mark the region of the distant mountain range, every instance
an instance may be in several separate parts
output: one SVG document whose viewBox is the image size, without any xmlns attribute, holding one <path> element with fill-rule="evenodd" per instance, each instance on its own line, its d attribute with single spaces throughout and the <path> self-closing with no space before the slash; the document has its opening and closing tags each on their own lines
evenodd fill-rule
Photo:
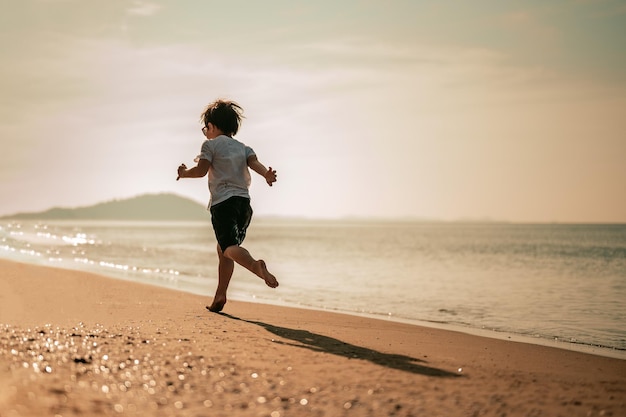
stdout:
<svg viewBox="0 0 626 417">
<path fill-rule="evenodd" d="M 30 219 L 55 220 L 135 220 L 158 221 L 173 221 L 208 220 L 211 216 L 206 212 L 206 207 L 193 200 L 173 194 L 146 194 L 137 197 L 106 202 L 90 206 L 73 208 L 63 208 L 57 207 L 40 212 L 19 213 L 2 217 L 4 219 L 19 219 L 23 220 Z"/>
</svg>

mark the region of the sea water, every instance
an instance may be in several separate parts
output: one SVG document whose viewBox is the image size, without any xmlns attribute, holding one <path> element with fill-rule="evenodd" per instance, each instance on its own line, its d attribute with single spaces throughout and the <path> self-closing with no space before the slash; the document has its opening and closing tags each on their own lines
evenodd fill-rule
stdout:
<svg viewBox="0 0 626 417">
<path fill-rule="evenodd" d="M 494 334 L 527 337 L 539 342 L 558 341 L 567 345 L 588 346 L 626 358 L 626 225 L 595 225 L 415 222 L 333 221 L 307 221 L 254 219 L 244 245 L 256 257 L 264 259 L 280 282 L 278 289 L 270 289 L 259 279 L 242 268 L 236 268 L 229 292 L 230 299 L 330 310 L 354 314 L 363 314 L 386 319 L 455 326 L 467 330 L 483 330 Z M 90 271 L 128 280 L 167 287 L 207 296 L 208 304 L 217 284 L 217 265 L 216 244 L 209 220 L 195 223 L 83 221 L 12 221 L 0 222 L 0 256 L 20 261 Z"/>
</svg>

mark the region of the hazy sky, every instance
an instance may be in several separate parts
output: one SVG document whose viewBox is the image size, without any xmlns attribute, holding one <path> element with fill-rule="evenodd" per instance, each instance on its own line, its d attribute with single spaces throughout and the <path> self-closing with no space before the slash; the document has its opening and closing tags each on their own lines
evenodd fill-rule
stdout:
<svg viewBox="0 0 626 417">
<path fill-rule="evenodd" d="M 626 222 L 626 3 L 622 0 L 434 1 L 327 1 L 91 0 L 0 0 L 0 214 L 91 204 L 151 192 L 174 192 L 205 203 L 209 200 L 206 179 L 175 181 L 178 164 L 191 165 L 202 144 L 199 116 L 206 104 L 219 96 L 234 99 L 244 107 L 246 118 L 237 138 L 253 147 L 262 162 L 279 170 L 279 183 L 269 189 L 260 177 L 253 178 L 253 206 L 257 214 L 315 217 L 372 216 L 446 219 L 490 219 L 532 222 Z"/>
</svg>

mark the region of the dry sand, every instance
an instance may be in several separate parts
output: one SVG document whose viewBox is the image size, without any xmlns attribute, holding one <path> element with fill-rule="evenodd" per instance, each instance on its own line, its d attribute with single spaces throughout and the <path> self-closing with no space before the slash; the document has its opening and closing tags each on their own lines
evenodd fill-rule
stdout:
<svg viewBox="0 0 626 417">
<path fill-rule="evenodd" d="M 481 337 L 457 332 L 339 314 L 229 301 L 222 315 L 204 310 L 210 300 L 205 297 L 78 272 L 0 261 L 0 416 L 89 416 L 114 415 L 163 416 L 618 416 L 626 416 L 626 361 L 554 348 Z"/>
</svg>

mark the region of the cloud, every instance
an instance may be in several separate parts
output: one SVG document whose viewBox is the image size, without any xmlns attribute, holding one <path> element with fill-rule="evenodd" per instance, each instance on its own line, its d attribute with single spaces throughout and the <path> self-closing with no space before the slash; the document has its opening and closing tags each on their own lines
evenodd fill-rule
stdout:
<svg viewBox="0 0 626 417">
<path fill-rule="evenodd" d="M 587 10 L 592 16 L 597 18 L 614 17 L 618 17 L 626 13 L 626 4 L 620 0 L 577 0 L 575 4 L 585 6 Z"/>
<path fill-rule="evenodd" d="M 496 88 L 501 95 L 523 88 L 526 92 L 544 88 L 549 84 L 557 82 L 558 74 L 549 68 L 536 65 L 526 65 L 516 64 L 512 56 L 494 48 L 462 46 L 443 46 L 408 43 L 397 43 L 373 42 L 367 39 L 349 38 L 330 42 L 318 42 L 298 47 L 302 54 L 302 59 L 312 64 L 308 70 L 322 80 L 322 74 L 328 75 L 326 81 L 336 85 L 340 83 L 364 86 L 396 85 L 405 90 L 405 94 L 420 91 L 423 98 L 425 91 L 442 93 L 445 89 L 448 93 L 473 91 L 477 92 L 492 92 Z"/>
<path fill-rule="evenodd" d="M 146 1 L 135 0 L 130 8 L 127 9 L 127 14 L 135 16 L 139 16 L 144 17 L 153 16 L 161 10 L 162 6 L 154 3 L 144 2 Z"/>
<path fill-rule="evenodd" d="M 553 45 L 562 35 L 557 25 L 549 16 L 552 12 L 548 12 L 544 9 L 536 9 L 534 10 L 520 10 L 512 11 L 497 15 L 493 18 L 495 25 L 502 34 L 513 34 L 522 37 L 518 40 L 522 40 L 521 45 L 532 43 L 535 48 L 545 49 L 546 45 Z"/>
</svg>

